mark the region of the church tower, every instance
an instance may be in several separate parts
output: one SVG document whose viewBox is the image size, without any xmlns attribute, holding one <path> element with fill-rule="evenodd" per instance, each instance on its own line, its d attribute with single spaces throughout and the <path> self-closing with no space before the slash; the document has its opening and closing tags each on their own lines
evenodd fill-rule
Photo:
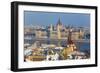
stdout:
<svg viewBox="0 0 100 73">
<path fill-rule="evenodd" d="M 77 48 L 75 44 L 72 39 L 71 34 L 72 36 L 72 30 L 73 29 L 69 28 L 68 34 L 67 45 L 66 43 L 67 47 L 65 48 L 64 48 L 62 52 L 64 59 L 67 59 L 69 54 L 75 51 L 77 51 Z"/>
<path fill-rule="evenodd" d="M 69 32 L 68 33 L 70 34 L 68 34 L 67 47 L 70 48 L 71 51 L 73 51 L 77 50 L 76 46 L 72 39 L 72 35 L 71 37 L 72 33 L 72 29 L 70 28 L 69 27 Z"/>
</svg>

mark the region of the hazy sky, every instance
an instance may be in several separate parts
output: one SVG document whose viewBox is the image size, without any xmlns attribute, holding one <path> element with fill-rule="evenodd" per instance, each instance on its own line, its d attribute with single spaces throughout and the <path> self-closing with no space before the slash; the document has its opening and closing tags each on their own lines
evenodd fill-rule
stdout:
<svg viewBox="0 0 100 73">
<path fill-rule="evenodd" d="M 56 25 L 57 24 L 59 17 L 63 25 L 67 25 L 65 26 L 70 25 L 76 27 L 89 27 L 90 25 L 90 14 L 76 13 L 65 13 L 51 12 L 36 12 L 32 11 L 34 12 L 30 11 L 24 11 L 24 21 L 25 25 L 30 25 L 28 26 L 33 25 L 34 26 L 38 25 L 42 26 L 46 26 L 51 25 L 49 24 Z"/>
</svg>

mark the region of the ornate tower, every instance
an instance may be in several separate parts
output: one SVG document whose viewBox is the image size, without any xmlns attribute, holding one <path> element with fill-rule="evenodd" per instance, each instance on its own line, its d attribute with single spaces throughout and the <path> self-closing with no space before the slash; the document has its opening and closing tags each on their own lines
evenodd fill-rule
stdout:
<svg viewBox="0 0 100 73">
<path fill-rule="evenodd" d="M 58 39 L 61 39 L 61 36 L 62 24 L 60 20 L 60 17 L 57 23 L 57 31 Z"/>
<path fill-rule="evenodd" d="M 53 32 L 53 27 L 51 23 L 50 28 L 50 38 L 52 38 Z"/>
<path fill-rule="evenodd" d="M 60 17 L 57 23 L 57 37 L 59 41 L 58 42 L 58 46 L 62 46 L 60 45 L 61 43 L 60 39 L 61 41 L 61 36 L 62 24 L 60 20 Z"/>
</svg>

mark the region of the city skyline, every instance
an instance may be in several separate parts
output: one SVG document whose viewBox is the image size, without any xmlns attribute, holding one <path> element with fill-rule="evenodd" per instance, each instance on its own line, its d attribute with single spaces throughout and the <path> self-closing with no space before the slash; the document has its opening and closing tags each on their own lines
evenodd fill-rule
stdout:
<svg viewBox="0 0 100 73">
<path fill-rule="evenodd" d="M 33 62 L 38 61 L 49 61 L 66 60 L 84 59 L 89 59 L 90 57 L 90 34 L 89 30 L 85 30 L 85 28 L 80 28 L 81 27 L 91 28 L 89 27 L 90 23 L 90 16 L 89 14 L 73 13 L 63 13 L 45 12 L 35 12 L 25 11 L 24 14 L 25 19 L 24 20 L 24 53 L 24 62 L 31 61 Z M 68 28 L 72 28 L 73 26 L 73 29 L 72 30 Z M 66 29 L 66 26 L 70 26 L 68 27 Z M 76 27 L 80 27 L 78 28 L 80 29 L 76 28 Z M 30 27 L 32 28 L 27 28 Z M 48 28 L 45 28 L 46 27 Z"/>
<path fill-rule="evenodd" d="M 65 13 L 51 12 L 36 12 L 28 11 L 24 11 L 24 25 L 27 26 L 38 26 L 36 25 L 41 26 L 50 26 L 51 24 L 55 26 L 57 26 L 55 25 L 57 24 L 59 17 L 61 21 L 64 26 L 68 26 L 69 25 L 79 27 L 90 27 L 90 14 L 76 13 Z"/>
</svg>

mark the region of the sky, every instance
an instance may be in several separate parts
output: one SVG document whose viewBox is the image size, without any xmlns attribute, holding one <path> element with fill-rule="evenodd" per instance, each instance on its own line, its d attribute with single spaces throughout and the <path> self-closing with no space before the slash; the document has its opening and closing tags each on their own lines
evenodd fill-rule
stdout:
<svg viewBox="0 0 100 73">
<path fill-rule="evenodd" d="M 68 13 L 54 12 L 40 12 L 28 11 L 24 11 L 24 25 L 27 26 L 33 26 L 31 25 L 35 26 L 39 25 L 40 26 L 47 26 L 51 25 L 51 24 L 55 26 L 57 23 L 59 19 L 59 17 L 63 25 L 67 26 L 70 25 L 76 27 L 90 27 L 90 14 L 78 13 Z"/>
</svg>

